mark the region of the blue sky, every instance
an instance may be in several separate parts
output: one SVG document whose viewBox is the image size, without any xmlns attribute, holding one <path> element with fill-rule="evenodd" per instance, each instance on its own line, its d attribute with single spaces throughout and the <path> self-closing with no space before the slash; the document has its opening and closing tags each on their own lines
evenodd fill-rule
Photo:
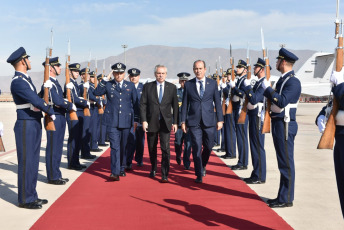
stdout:
<svg viewBox="0 0 344 230">
<path fill-rule="evenodd" d="M 32 71 L 41 71 L 46 47 L 50 45 L 50 29 L 54 30 L 54 45 L 53 56 L 59 56 L 64 63 L 67 50 L 67 40 L 71 39 L 71 54 L 72 62 L 79 62 L 88 60 L 90 50 L 93 56 L 99 60 L 110 56 L 114 56 L 123 52 L 122 44 L 127 44 L 129 49 L 135 47 L 146 45 L 162 45 L 180 47 L 207 48 L 229 48 L 230 42 L 234 48 L 246 48 L 248 41 L 251 49 L 261 50 L 260 35 L 260 26 L 264 29 L 266 47 L 270 49 L 278 49 L 280 44 L 285 44 L 288 49 L 310 49 L 318 51 L 333 52 L 337 42 L 333 38 L 336 7 L 336 0 L 325 1 L 315 0 L 264 0 L 258 1 L 240 0 L 191 0 L 157 1 L 153 0 L 141 1 L 134 0 L 120 1 L 108 1 L 104 0 L 92 1 L 54 1 L 20 0 L 18 1 L 1 1 L 0 27 L 2 31 L 0 38 L 0 75 L 10 75 L 14 72 L 12 66 L 6 63 L 8 56 L 16 49 L 23 46 L 31 56 L 32 66 Z M 344 18 L 344 2 L 340 8 L 341 17 Z"/>
</svg>

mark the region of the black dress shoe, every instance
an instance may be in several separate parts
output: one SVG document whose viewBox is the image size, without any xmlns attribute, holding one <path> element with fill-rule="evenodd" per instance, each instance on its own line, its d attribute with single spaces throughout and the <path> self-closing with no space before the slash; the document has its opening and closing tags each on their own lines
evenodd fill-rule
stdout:
<svg viewBox="0 0 344 230">
<path fill-rule="evenodd" d="M 184 164 L 184 169 L 186 170 L 190 170 L 190 166 L 185 166 Z"/>
<path fill-rule="evenodd" d="M 40 205 L 44 205 L 48 203 L 48 200 L 44 199 L 41 199 L 37 198 L 37 200 L 35 202 Z"/>
<path fill-rule="evenodd" d="M 137 163 L 137 166 L 142 167 L 143 166 L 143 162 L 139 162 L 141 163 Z"/>
<path fill-rule="evenodd" d="M 167 177 L 163 177 L 161 180 L 161 183 L 168 183 L 169 182 Z"/>
<path fill-rule="evenodd" d="M 206 175 L 206 168 L 204 167 L 202 171 L 202 176 L 205 177 Z"/>
<path fill-rule="evenodd" d="M 231 169 L 234 170 L 246 170 L 247 168 L 247 166 L 233 165 L 235 166 L 231 166 Z"/>
<path fill-rule="evenodd" d="M 99 148 L 95 149 L 91 149 L 90 152 L 102 152 L 103 150 Z"/>
<path fill-rule="evenodd" d="M 87 168 L 87 166 L 85 165 L 79 164 L 80 167 L 84 169 L 85 168 Z"/>
<path fill-rule="evenodd" d="M 19 204 L 19 207 L 29 209 L 41 209 L 42 207 L 42 205 L 37 203 L 38 202 L 29 202 L 31 203 Z"/>
<path fill-rule="evenodd" d="M 112 174 L 109 176 L 109 180 L 112 181 L 119 181 L 120 180 L 119 175 L 116 175 Z"/>
<path fill-rule="evenodd" d="M 96 155 L 93 155 L 92 154 L 85 156 L 81 156 L 82 159 L 92 159 L 96 158 Z"/>
<path fill-rule="evenodd" d="M 132 164 L 129 164 L 125 169 L 128 171 L 132 170 Z"/>
<path fill-rule="evenodd" d="M 221 158 L 226 159 L 233 159 L 233 157 L 227 155 L 223 155 L 222 157 L 221 155 Z M 234 156 L 234 158 L 235 158 L 235 157 Z"/>
<path fill-rule="evenodd" d="M 217 149 L 217 152 L 224 152 L 226 150 L 224 149 Z"/>
<path fill-rule="evenodd" d="M 149 175 L 149 177 L 153 178 L 154 177 L 156 176 L 156 171 L 151 171 Z"/>
<path fill-rule="evenodd" d="M 266 181 L 262 181 L 256 178 L 246 178 L 243 180 L 247 183 L 245 184 L 264 184 L 265 182 Z"/>
<path fill-rule="evenodd" d="M 66 183 L 66 181 L 61 179 L 57 179 L 59 180 L 49 180 L 48 182 L 49 184 L 60 185 L 65 185 Z"/>
<path fill-rule="evenodd" d="M 69 182 L 69 179 L 67 178 L 60 178 L 60 179 L 65 181 L 68 182 Z"/>
<path fill-rule="evenodd" d="M 278 201 L 278 198 L 274 198 L 276 199 L 269 199 L 267 200 L 267 204 L 270 204 Z"/>
<path fill-rule="evenodd" d="M 181 159 L 180 158 L 176 158 L 176 161 L 179 166 L 181 163 Z"/>
<path fill-rule="evenodd" d="M 125 177 L 126 175 L 125 171 L 120 171 L 119 177 L 120 176 Z"/>
<path fill-rule="evenodd" d="M 74 170 L 78 170 L 78 171 L 83 169 L 84 168 L 80 165 L 76 165 L 74 166 L 68 166 L 68 169 Z"/>
<path fill-rule="evenodd" d="M 98 146 L 100 146 L 105 147 L 109 145 L 107 144 L 98 144 Z"/>
<path fill-rule="evenodd" d="M 197 183 L 202 183 L 202 176 L 198 176 L 195 181 Z"/>
<path fill-rule="evenodd" d="M 292 202 L 288 203 L 281 203 L 276 200 L 276 201 L 269 204 L 269 207 L 272 208 L 279 208 L 288 207 L 292 207 L 293 205 L 293 203 Z"/>
</svg>

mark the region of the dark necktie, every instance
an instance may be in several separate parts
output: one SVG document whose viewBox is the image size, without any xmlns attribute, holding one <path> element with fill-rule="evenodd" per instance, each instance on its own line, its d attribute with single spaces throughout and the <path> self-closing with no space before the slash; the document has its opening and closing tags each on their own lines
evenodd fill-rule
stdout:
<svg viewBox="0 0 344 230">
<path fill-rule="evenodd" d="M 162 84 L 160 84 L 159 98 L 159 103 L 161 103 L 163 95 L 162 86 Z"/>
<path fill-rule="evenodd" d="M 202 99 L 204 94 L 203 81 L 199 81 L 200 85 L 200 98 Z"/>
</svg>

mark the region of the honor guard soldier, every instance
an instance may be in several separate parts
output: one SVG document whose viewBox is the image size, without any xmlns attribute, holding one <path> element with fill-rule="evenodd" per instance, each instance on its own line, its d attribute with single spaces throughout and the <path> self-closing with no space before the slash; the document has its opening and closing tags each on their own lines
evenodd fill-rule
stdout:
<svg viewBox="0 0 344 230">
<path fill-rule="evenodd" d="M 7 60 L 15 69 L 15 73 L 11 83 L 11 91 L 15 105 L 16 103 L 17 119 L 14 129 L 16 144 L 18 164 L 18 197 L 19 207 L 30 209 L 38 209 L 42 208 L 42 204 L 48 204 L 47 200 L 38 198 L 36 189 L 38 173 L 41 140 L 42 134 L 42 126 L 41 122 L 42 114 L 41 110 L 48 114 L 54 121 L 55 119 L 54 111 L 50 106 L 45 103 L 43 99 L 38 96 L 36 89 L 27 73 L 27 71 L 31 69 L 31 63 L 27 54 L 24 48 L 21 47 L 12 53 Z"/>
<path fill-rule="evenodd" d="M 234 113 L 228 114 L 225 111 L 224 120 L 224 130 L 225 150 L 226 154 L 221 156 L 222 158 L 227 159 L 232 159 L 236 158 L 236 131 L 234 117 Z M 226 111 L 231 97 L 231 86 L 230 88 L 229 82 L 227 82 L 225 87 L 222 92 L 222 96 L 225 101 L 226 107 Z M 230 79 L 232 70 L 230 67 L 226 72 L 228 79 Z"/>
<path fill-rule="evenodd" d="M 98 122 L 99 118 L 98 109 L 98 105 L 102 106 L 101 105 L 101 98 L 94 95 L 95 87 L 94 83 L 95 79 L 95 72 L 91 71 L 89 75 L 90 76 L 88 93 L 90 102 L 90 107 L 91 119 L 89 128 L 90 136 L 90 147 L 92 152 L 100 152 L 103 150 L 99 148 L 98 147 L 98 136 L 99 138 L 98 129 Z M 81 156 L 85 159 L 89 159 L 88 157 L 91 159 L 95 158 L 91 155 L 87 156 Z"/>
<path fill-rule="evenodd" d="M 103 121 L 107 126 L 110 141 L 111 155 L 111 174 L 109 180 L 118 181 L 120 176 L 126 176 L 125 170 L 127 159 L 125 153 L 130 129 L 138 119 L 139 110 L 137 93 L 134 83 L 124 80 L 126 66 L 121 63 L 117 63 L 111 66 L 114 79 L 110 81 L 105 76 L 94 92 L 95 96 L 100 96 L 106 94 L 108 101 L 104 113 Z"/>
<path fill-rule="evenodd" d="M 99 115 L 98 124 L 99 129 L 98 130 L 99 134 L 98 145 L 99 146 L 105 147 L 109 145 L 105 143 L 107 132 L 106 125 L 102 122 L 104 114 L 97 114 Z M 106 101 L 107 103 L 106 96 L 107 95 L 102 95 L 105 97 L 102 100 L 103 109 L 106 105 Z M 98 83 L 99 84 L 103 77 L 103 74 L 99 74 L 97 77 Z"/>
<path fill-rule="evenodd" d="M 145 133 L 142 127 L 141 120 L 139 119 L 137 123 L 137 127 L 134 131 L 135 126 L 130 129 L 129 137 L 127 145 L 127 169 L 131 169 L 132 165 L 132 161 L 135 153 L 135 161 L 137 162 L 137 166 L 143 166 L 144 142 L 145 144 Z M 132 83 L 134 83 L 137 93 L 138 97 L 139 102 L 142 94 L 143 87 L 143 84 L 139 82 L 140 78 L 140 70 L 136 68 L 128 69 L 129 79 Z"/>
<path fill-rule="evenodd" d="M 81 165 L 79 159 L 79 154 L 81 149 L 82 129 L 80 129 L 80 123 L 83 119 L 83 109 L 89 106 L 89 103 L 81 97 L 80 89 L 77 83 L 77 78 L 79 77 L 80 65 L 79 63 L 75 63 L 69 65 L 70 82 L 65 87 L 71 90 L 71 94 L 72 102 L 77 106 L 77 112 L 78 120 L 71 120 L 69 115 L 66 115 L 66 117 L 69 133 L 67 149 L 68 169 L 81 170 L 87 166 Z M 66 95 L 66 88 L 65 92 Z"/>
<path fill-rule="evenodd" d="M 264 119 L 265 110 L 264 109 L 264 89 L 262 83 L 265 78 L 265 66 L 266 64 L 264 60 L 259 57 L 257 62 L 254 66 L 254 75 L 258 77 L 258 79 L 252 89 L 250 80 L 246 79 L 244 82 L 245 87 L 244 89 L 248 102 L 247 106 L 249 119 L 249 133 L 251 156 L 252 160 L 253 170 L 250 177 L 243 180 L 248 184 L 258 184 L 265 183 L 266 179 L 266 155 L 264 147 L 265 135 L 266 134 L 262 134 L 262 126 Z"/>
<path fill-rule="evenodd" d="M 237 146 L 239 155 L 238 163 L 230 168 L 233 170 L 242 170 L 247 169 L 248 161 L 248 140 L 247 136 L 248 124 L 248 118 L 245 119 L 245 124 L 237 124 L 239 117 L 240 113 L 243 105 L 245 92 L 244 91 L 244 81 L 246 78 L 247 68 L 247 64 L 244 60 L 239 60 L 237 67 L 236 65 L 238 79 L 236 83 L 230 80 L 230 85 L 232 89 L 233 97 L 233 101 L 232 103 L 233 107 L 233 111 L 235 126 L 237 142 Z"/>
<path fill-rule="evenodd" d="M 79 127 L 81 135 L 81 158 L 84 159 L 93 159 L 97 156 L 90 154 L 91 149 L 90 146 L 91 133 L 90 132 L 91 116 L 85 116 L 83 112 L 79 114 L 78 115 L 79 123 Z M 91 104 L 89 100 L 90 95 L 89 95 L 88 91 L 90 87 L 89 80 L 88 82 L 87 75 L 88 74 L 89 75 L 90 74 L 90 70 L 88 68 L 88 73 L 86 74 L 86 68 L 84 68 L 80 70 L 80 75 L 82 80 L 79 84 L 79 88 L 82 97 L 84 94 L 84 90 L 86 89 L 87 94 L 86 98 L 89 105 L 90 111 L 91 109 Z"/>
<path fill-rule="evenodd" d="M 271 101 L 271 125 L 272 135 L 277 157 L 280 174 L 280 185 L 277 198 L 268 200 L 267 202 L 271 208 L 280 207 L 289 207 L 293 206 L 295 182 L 294 148 L 294 140 L 297 133 L 298 127 L 296 120 L 297 103 L 301 94 L 301 84 L 298 78 L 295 77 L 295 74 L 292 68 L 298 57 L 284 48 L 279 49 L 279 55 L 277 58 L 276 69 L 283 74 L 277 82 L 275 91 L 270 85 L 270 82 L 264 79 L 262 85 L 265 90 L 264 92 L 264 96 Z"/>
<path fill-rule="evenodd" d="M 46 81 L 42 87 L 42 91 L 44 91 L 44 86 L 50 89 L 49 97 L 49 101 L 52 103 L 56 118 L 54 121 L 56 131 L 46 131 L 47 136 L 46 155 L 46 166 L 48 183 L 58 185 L 63 185 L 70 180 L 67 178 L 63 178 L 60 170 L 60 166 L 63 149 L 63 145 L 66 126 L 66 120 L 65 116 L 67 111 L 71 111 L 72 110 L 77 111 L 76 106 L 72 103 L 64 100 L 63 95 L 63 91 L 56 77 L 61 74 L 61 65 L 59 62 L 59 57 L 49 58 L 49 75 L 50 77 L 48 81 Z M 45 61 L 41 64 L 45 67 Z"/>
<path fill-rule="evenodd" d="M 184 85 L 190 75 L 191 74 L 184 72 L 182 72 L 177 74 L 179 78 L 179 83 L 181 87 L 177 89 L 178 105 L 179 105 L 178 128 L 177 132 L 175 134 L 175 144 L 176 160 L 178 165 L 182 164 L 181 163 L 181 156 L 183 148 L 183 144 L 184 142 L 183 162 L 184 168 L 189 171 L 191 162 L 190 160 L 191 148 L 191 138 L 189 132 L 185 133 L 182 131 L 181 126 L 181 111 L 183 99 Z"/>
</svg>

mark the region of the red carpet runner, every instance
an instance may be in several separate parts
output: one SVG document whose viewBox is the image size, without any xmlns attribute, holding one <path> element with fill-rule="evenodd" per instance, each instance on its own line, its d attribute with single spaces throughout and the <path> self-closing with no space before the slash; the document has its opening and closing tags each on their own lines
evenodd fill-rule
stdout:
<svg viewBox="0 0 344 230">
<path fill-rule="evenodd" d="M 203 184 L 194 183 L 195 176 L 193 167 L 188 171 L 184 170 L 182 165 L 176 165 L 174 148 L 171 144 L 171 164 L 169 178 L 170 184 L 160 184 L 161 175 L 159 165 L 156 179 L 149 178 L 150 166 L 147 148 L 145 151 L 144 167 L 138 167 L 133 163 L 133 170 L 127 173 L 127 177 L 121 177 L 119 182 L 111 182 L 107 180 L 110 173 L 110 148 L 91 165 L 45 213 L 32 227 L 32 229 L 115 229 L 139 229 L 143 230 L 166 229 L 178 230 L 183 229 L 272 229 L 292 229 L 285 221 L 272 210 L 241 180 L 218 158 L 213 154 L 210 158 L 207 168 L 207 175 L 203 179 Z"/>
</svg>

